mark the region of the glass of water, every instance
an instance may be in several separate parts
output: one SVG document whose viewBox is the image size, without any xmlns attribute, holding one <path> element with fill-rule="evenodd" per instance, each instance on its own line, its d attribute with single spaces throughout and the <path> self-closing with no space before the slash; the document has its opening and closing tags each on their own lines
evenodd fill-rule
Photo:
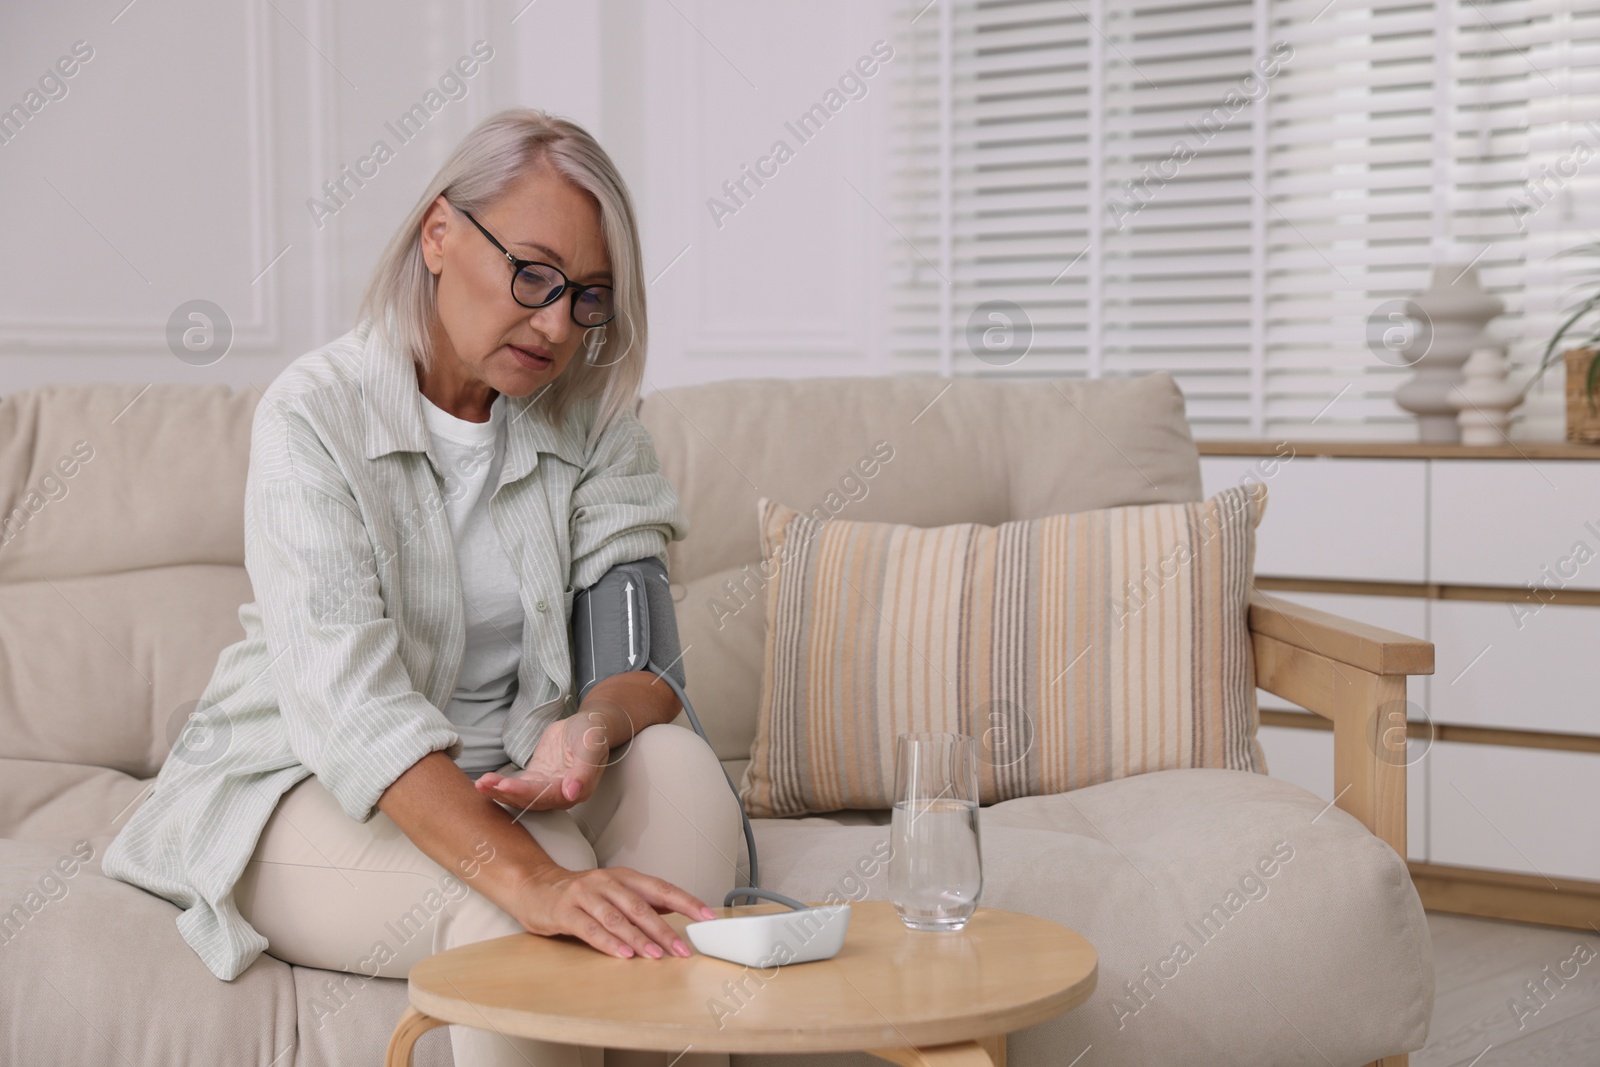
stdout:
<svg viewBox="0 0 1600 1067">
<path fill-rule="evenodd" d="M 917 930 L 961 930 L 975 911 L 982 886 L 978 822 L 979 780 L 977 739 L 963 733 L 900 733 L 897 744 L 895 799 L 891 827 L 892 852 L 889 863 L 890 898 L 906 927 Z"/>
</svg>

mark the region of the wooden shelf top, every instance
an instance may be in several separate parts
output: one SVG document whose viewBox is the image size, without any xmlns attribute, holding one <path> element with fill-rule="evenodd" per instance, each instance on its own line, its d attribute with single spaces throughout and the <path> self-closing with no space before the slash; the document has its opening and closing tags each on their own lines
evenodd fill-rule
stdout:
<svg viewBox="0 0 1600 1067">
<path fill-rule="evenodd" d="M 1292 447 L 1296 456 L 1315 456 L 1422 459 L 1475 459 L 1600 460 L 1600 445 L 1561 441 L 1518 441 L 1490 446 L 1475 446 L 1396 441 L 1361 441 L 1272 439 L 1198 439 L 1196 443 L 1201 456 L 1287 456 L 1287 447 Z"/>
</svg>

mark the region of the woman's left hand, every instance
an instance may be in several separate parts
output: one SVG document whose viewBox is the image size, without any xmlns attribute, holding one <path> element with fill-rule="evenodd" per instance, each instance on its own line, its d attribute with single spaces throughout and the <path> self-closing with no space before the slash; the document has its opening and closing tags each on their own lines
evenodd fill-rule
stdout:
<svg viewBox="0 0 1600 1067">
<path fill-rule="evenodd" d="M 621 708 L 598 700 L 589 700 L 575 714 L 551 723 L 544 731 L 525 768 L 513 778 L 489 771 L 475 780 L 475 787 L 485 796 L 522 810 L 567 809 L 591 796 L 609 760 L 611 748 L 629 741 L 629 720 Z"/>
</svg>

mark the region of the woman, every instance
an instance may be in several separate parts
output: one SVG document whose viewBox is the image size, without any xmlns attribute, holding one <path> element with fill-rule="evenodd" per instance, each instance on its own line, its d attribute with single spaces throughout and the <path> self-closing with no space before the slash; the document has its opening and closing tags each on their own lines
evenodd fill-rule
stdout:
<svg viewBox="0 0 1600 1067">
<path fill-rule="evenodd" d="M 264 393 L 254 417 L 245 509 L 246 565 L 257 599 L 239 610 L 246 638 L 224 650 L 197 710 L 146 800 L 107 849 L 104 871 L 180 904 L 179 931 L 219 978 L 231 981 L 263 951 L 285 961 L 349 974 L 315 1009 L 322 1027 L 374 976 L 404 978 L 417 960 L 460 944 L 517 933 L 568 934 L 617 957 L 689 955 L 661 914 L 706 918 L 735 883 L 741 816 L 712 750 L 694 733 L 670 722 L 681 709 L 670 688 L 645 671 L 604 679 L 573 709 L 568 624 L 573 596 L 617 564 L 657 556 L 688 533 L 678 500 L 632 407 L 644 369 L 646 307 L 639 243 L 628 192 L 607 155 L 582 128 L 528 109 L 499 113 L 471 132 L 443 166 L 378 263 L 355 330 L 293 362 Z M 451 1025 L 457 1067 L 598 1065 L 601 1053 Z M 673 1056 L 610 1053 L 607 1063 L 667 1063 Z"/>
</svg>

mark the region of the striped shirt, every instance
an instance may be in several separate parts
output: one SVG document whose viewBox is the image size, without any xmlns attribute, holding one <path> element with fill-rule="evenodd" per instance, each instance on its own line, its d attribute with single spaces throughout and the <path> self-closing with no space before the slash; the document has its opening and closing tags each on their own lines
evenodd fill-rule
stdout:
<svg viewBox="0 0 1600 1067">
<path fill-rule="evenodd" d="M 179 933 L 218 978 L 233 980 L 269 945 L 238 913 L 230 894 L 278 800 L 291 786 L 314 773 L 353 821 L 369 821 L 381 794 L 399 775 L 433 750 L 459 758 L 463 741 L 444 713 L 460 671 L 465 642 L 464 604 L 442 492 L 445 478 L 424 421 L 414 365 L 408 356 L 379 343 L 365 320 L 350 333 L 295 360 L 268 386 L 254 412 L 244 506 L 245 564 L 256 599 L 238 610 L 245 637 L 223 650 L 195 712 L 156 777 L 153 791 L 107 847 L 102 870 L 179 905 Z M 502 745 L 511 760 L 525 767 L 545 726 L 574 709 L 568 626 L 573 597 L 616 564 L 655 556 L 666 563 L 666 545 L 689 533 L 676 491 L 661 472 L 650 435 L 630 410 L 618 414 L 590 451 L 585 442 L 600 406 L 597 397 L 575 403 L 559 431 L 529 398 L 506 397 L 507 446 L 491 507 L 502 544 L 517 570 L 525 614 L 516 694 L 503 726 Z"/>
</svg>

